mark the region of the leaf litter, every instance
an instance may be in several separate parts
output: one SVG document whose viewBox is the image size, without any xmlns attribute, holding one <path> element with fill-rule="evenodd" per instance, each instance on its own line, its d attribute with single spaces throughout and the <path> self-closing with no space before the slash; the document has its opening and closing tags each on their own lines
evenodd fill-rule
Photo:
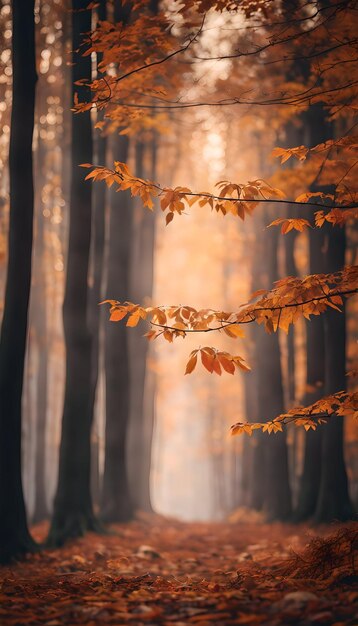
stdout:
<svg viewBox="0 0 358 626">
<path fill-rule="evenodd" d="M 40 625 L 53 626 L 103 626 L 110 624 L 117 626 L 172 626 L 196 625 L 201 626 L 252 625 L 277 626 L 295 624 L 302 626 L 356 626 L 358 622 L 358 576 L 356 563 L 358 544 L 358 524 L 312 528 L 303 525 L 265 524 L 253 519 L 252 523 L 237 520 L 240 515 L 226 523 L 187 523 L 155 515 L 141 514 L 138 520 L 113 527 L 113 534 L 103 535 L 88 534 L 58 550 L 46 550 L 30 556 L 24 561 L 0 569 L 0 624 L 4 626 Z M 46 537 L 46 523 L 34 527 L 33 534 L 39 542 Z"/>
</svg>

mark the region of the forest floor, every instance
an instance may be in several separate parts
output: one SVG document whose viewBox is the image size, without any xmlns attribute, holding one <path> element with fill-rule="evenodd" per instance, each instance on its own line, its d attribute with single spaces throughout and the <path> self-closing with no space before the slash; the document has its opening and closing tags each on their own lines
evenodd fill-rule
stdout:
<svg viewBox="0 0 358 626">
<path fill-rule="evenodd" d="M 357 553 L 358 524 L 342 527 L 337 526 L 315 529 L 303 526 L 251 523 L 237 521 L 229 523 L 185 523 L 156 516 L 141 516 L 140 520 L 113 528 L 116 534 L 101 536 L 92 534 L 70 543 L 60 550 L 47 550 L 31 556 L 25 561 L 0 569 L 0 625 L 90 626 L 121 625 L 170 626 L 223 626 L 231 624 L 276 626 L 281 625 L 358 625 L 358 577 L 354 569 L 354 557 Z M 39 541 L 45 537 L 47 526 L 43 524 L 31 529 Z M 330 541 L 325 538 L 330 534 L 335 536 Z"/>
</svg>

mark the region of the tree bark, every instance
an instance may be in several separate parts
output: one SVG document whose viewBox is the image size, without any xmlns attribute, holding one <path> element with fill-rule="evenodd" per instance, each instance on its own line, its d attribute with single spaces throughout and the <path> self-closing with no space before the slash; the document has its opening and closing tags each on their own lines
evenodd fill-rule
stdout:
<svg viewBox="0 0 358 626">
<path fill-rule="evenodd" d="M 10 177 L 10 203 L 9 250 L 4 310 L 0 340 L 0 552 L 0 562 L 4 563 L 33 549 L 34 544 L 28 531 L 21 478 L 21 434 L 22 412 L 21 406 L 29 304 L 33 234 L 33 208 L 34 202 L 32 140 L 33 135 L 36 75 L 34 26 L 34 0 L 24 3 L 20 0 L 12 0 L 13 22 L 12 48 L 13 78 L 13 93 L 9 163 Z"/>
<path fill-rule="evenodd" d="M 288 455 L 285 431 L 272 437 L 266 438 L 261 450 L 264 466 L 264 472 L 260 474 L 263 485 L 264 493 L 263 508 L 269 520 L 287 520 L 291 514 L 291 496 L 289 480 Z M 258 369 L 258 413 L 260 419 L 268 421 L 284 411 L 284 401 L 279 341 L 277 332 L 269 334 L 259 327 L 256 348 L 256 361 Z M 277 257 L 278 231 L 273 229 L 265 234 L 264 248 L 265 270 L 264 280 L 266 284 L 266 288 L 278 279 Z"/>
<path fill-rule="evenodd" d="M 322 428 L 307 432 L 305 438 L 304 464 L 299 489 L 297 507 L 295 514 L 295 521 L 303 521 L 312 517 L 316 509 L 321 479 Z M 305 403 L 310 404 L 322 397 L 324 391 L 325 365 L 324 316 L 312 316 L 311 320 L 306 322 L 306 358 L 307 358 Z M 329 139 L 332 133 L 332 125 L 327 121 L 323 107 L 319 104 L 314 104 L 303 116 L 303 122 L 307 145 L 312 147 Z M 326 243 L 326 235 L 327 229 L 325 227 L 318 229 L 312 229 L 309 233 L 309 270 L 311 274 L 326 272 L 326 264 L 324 250 Z M 320 187 L 315 180 L 311 187 L 311 191 L 319 191 Z"/>
<path fill-rule="evenodd" d="M 36 226 L 34 254 L 34 265 L 30 308 L 32 308 L 34 316 L 33 327 L 35 335 L 35 344 L 38 355 L 38 365 L 36 375 L 36 415 L 35 480 L 34 488 L 35 492 L 34 512 L 32 516 L 32 523 L 37 523 L 49 517 L 49 512 L 46 497 L 46 445 L 48 366 L 48 342 L 46 280 L 46 264 L 45 251 L 46 247 L 45 236 L 45 218 L 43 212 L 43 203 L 41 197 L 44 178 L 45 158 L 46 153 L 44 144 L 40 136 L 38 136 L 36 175 L 38 186 L 35 194 L 36 214 L 35 222 Z"/>
<path fill-rule="evenodd" d="M 317 504 L 321 475 L 322 429 L 320 427 L 315 431 L 306 432 L 305 440 L 304 463 L 299 489 L 297 508 L 295 512 L 295 521 L 302 521 L 310 518 L 314 513 Z M 305 397 L 305 403 L 310 404 L 322 397 L 325 374 L 325 363 L 324 320 L 323 316 L 312 316 L 311 320 L 306 323 L 306 356 L 307 360 L 306 371 L 306 383 L 307 389 Z M 309 234 L 310 273 L 323 273 L 325 269 L 323 250 L 325 236 L 323 229 L 314 229 Z"/>
<path fill-rule="evenodd" d="M 91 248 L 92 281 L 89 296 L 89 303 L 88 318 L 92 341 L 91 368 L 91 379 L 89 395 L 90 414 L 92 423 L 95 417 L 95 408 L 97 387 L 99 375 L 99 361 L 102 350 L 100 345 L 101 323 L 101 311 L 98 305 L 102 297 L 102 290 L 105 242 L 105 222 L 107 191 L 105 184 L 94 185 L 93 194 L 92 237 Z M 99 505 L 100 493 L 99 456 L 98 433 L 92 432 L 91 453 L 91 483 L 92 497 L 95 504 Z M 95 157 L 98 165 L 106 165 L 107 137 L 102 134 L 98 134 L 95 143 Z M 98 20 L 103 21 L 107 19 L 107 13 L 106 0 L 100 0 L 99 6 L 97 10 Z M 101 110 L 98 114 L 98 121 L 103 120 L 105 114 Z M 97 56 L 97 68 L 103 56 L 100 52 Z M 98 78 L 102 74 L 97 70 Z"/>
<path fill-rule="evenodd" d="M 106 403 L 105 460 L 101 501 L 101 518 L 108 522 L 120 522 L 130 520 L 133 515 L 133 508 L 129 492 L 126 464 L 126 447 L 129 418 L 130 386 L 128 345 L 127 329 L 123 323 L 107 322 L 105 326 L 105 357 Z M 132 204 L 129 191 L 117 193 L 110 190 L 109 242 L 107 286 L 108 297 L 121 301 L 128 300 L 129 288 L 130 257 L 132 214 Z M 114 159 L 127 162 L 129 142 L 127 136 L 118 136 L 114 143 Z"/>
<path fill-rule="evenodd" d="M 333 416 L 323 428 L 321 478 L 317 505 L 314 516 L 316 522 L 343 521 L 357 517 L 349 496 L 347 476 L 344 457 L 344 445 L 343 417 Z M 345 311 L 341 313 L 334 310 L 328 310 L 324 315 L 325 374 L 325 394 L 331 394 L 346 388 L 345 368 L 346 364 L 346 324 Z M 327 261 L 326 271 L 331 272 L 342 269 L 345 263 L 346 237 L 344 228 L 331 228 L 327 233 L 327 249 L 326 253 Z"/>
<path fill-rule="evenodd" d="M 296 400 L 295 377 L 295 348 L 294 341 L 295 337 L 293 325 L 291 325 L 288 332 L 287 339 L 287 382 L 288 402 L 291 407 Z M 285 276 L 296 276 L 297 272 L 294 255 L 294 251 L 297 232 L 292 231 L 284 236 L 285 256 Z"/>
<path fill-rule="evenodd" d="M 264 471 L 264 460 L 263 456 L 264 440 L 263 433 L 256 431 L 252 436 L 244 442 L 242 461 L 242 478 L 241 482 L 242 498 L 242 504 L 258 511 L 262 510 L 264 499 L 264 488 L 262 478 Z M 244 378 L 245 402 L 245 412 L 247 421 L 251 422 L 255 422 L 259 421 L 258 407 L 258 365 L 255 360 L 257 353 L 256 346 L 258 339 L 258 328 L 254 327 L 248 330 L 248 334 L 251 341 L 251 348 L 249 361 L 252 366 L 252 371 L 247 373 Z"/>
<path fill-rule="evenodd" d="M 130 369 L 131 385 L 130 408 L 130 420 L 128 438 L 128 471 L 131 494 L 135 508 L 148 512 L 152 512 L 150 489 L 150 475 L 152 451 L 152 443 L 155 414 L 155 402 L 156 380 L 154 372 L 149 369 L 148 364 L 151 350 L 147 341 L 143 336 L 142 328 L 138 327 L 132 330 L 129 343 L 130 351 Z M 139 203 L 133 226 L 131 270 L 131 298 L 134 302 L 143 303 L 151 299 L 153 290 L 154 253 L 155 237 L 155 213 L 147 210 Z M 135 148 L 136 175 L 140 177 L 148 177 L 152 180 L 156 180 L 157 151 L 158 135 L 153 129 L 151 137 L 139 136 L 137 138 Z M 157 15 L 159 0 L 149 0 L 148 7 L 151 13 Z M 153 116 L 155 111 L 153 106 Z"/>
<path fill-rule="evenodd" d="M 131 397 L 130 405 L 131 411 L 128 447 L 129 477 L 131 493 L 135 507 L 148 512 L 152 511 L 150 495 L 150 476 L 151 454 L 154 408 L 153 395 L 155 391 L 154 373 L 148 370 L 149 343 L 143 336 L 143 331 L 140 326 L 132 330 L 130 341 L 131 385 Z M 131 262 L 131 297 L 134 302 L 143 303 L 151 299 L 153 287 L 153 266 L 155 231 L 155 213 L 146 210 L 141 206 L 137 206 L 138 211 L 133 227 L 133 248 Z M 152 145 L 139 140 L 136 143 L 136 175 L 140 177 L 146 177 L 145 164 L 146 148 L 151 148 L 150 158 L 152 171 L 148 175 L 155 180 L 156 160 L 156 142 L 154 138 Z"/>
<path fill-rule="evenodd" d="M 54 505 L 54 512 L 48 542 L 53 545 L 62 545 L 66 539 L 83 535 L 88 530 L 94 530 L 98 527 L 93 513 L 90 489 L 90 461 L 91 415 L 89 399 L 91 372 L 91 337 L 87 322 L 89 252 L 91 239 L 91 212 L 92 186 L 84 180 L 84 173 L 78 164 L 92 162 L 92 134 L 90 113 L 86 112 L 72 116 L 70 215 L 69 238 L 65 295 L 63 310 L 64 330 L 66 349 L 66 374 L 64 408 L 63 412 L 58 484 Z M 78 51 L 81 45 L 83 33 L 91 30 L 91 12 L 86 9 L 88 0 L 73 0 L 72 4 L 73 14 L 72 40 L 73 58 L 72 75 L 73 97 L 77 91 L 80 101 L 89 97 L 87 88 L 73 84 L 80 79 L 91 80 L 91 60 L 89 56 L 83 57 Z"/>
</svg>

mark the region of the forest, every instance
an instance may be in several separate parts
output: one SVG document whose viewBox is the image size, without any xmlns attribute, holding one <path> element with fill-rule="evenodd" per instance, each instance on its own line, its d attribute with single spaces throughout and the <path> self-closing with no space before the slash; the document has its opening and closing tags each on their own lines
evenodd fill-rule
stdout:
<svg viewBox="0 0 358 626">
<path fill-rule="evenodd" d="M 358 263 L 358 151 L 358 1 L 345 0 L 0 0 L 0 623 L 6 625 L 90 626 L 289 625 L 357 626 L 358 621 Z"/>
</svg>

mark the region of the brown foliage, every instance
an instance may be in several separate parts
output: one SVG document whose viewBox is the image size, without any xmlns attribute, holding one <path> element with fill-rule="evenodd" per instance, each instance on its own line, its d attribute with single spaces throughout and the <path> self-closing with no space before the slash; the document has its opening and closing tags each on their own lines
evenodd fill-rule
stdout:
<svg viewBox="0 0 358 626">
<path fill-rule="evenodd" d="M 357 565 L 356 561 L 358 552 L 358 529 L 356 524 L 355 526 L 341 528 L 335 533 L 327 537 L 316 537 L 311 541 L 303 552 L 295 555 L 286 570 L 287 575 L 296 579 L 313 579 L 321 581 L 328 585 L 340 582 L 352 583 L 358 581 Z"/>
<path fill-rule="evenodd" d="M 290 546 L 297 552 L 302 551 L 307 540 L 307 528 L 279 524 L 269 525 L 254 523 L 244 515 L 244 521 L 224 524 L 196 523 L 183 523 L 158 516 L 144 517 L 132 523 L 115 527 L 115 534 L 103 536 L 90 534 L 57 551 L 50 550 L 32 556 L 26 562 L 1 569 L 0 619 L 1 625 L 30 624 L 56 626 L 84 624 L 88 626 L 121 625 L 181 626 L 192 624 L 224 626 L 231 624 L 264 624 L 268 626 L 283 624 L 353 624 L 353 604 L 358 598 L 358 593 L 352 588 L 354 565 L 350 559 L 357 547 L 355 526 L 341 530 L 331 538 L 316 537 L 300 555 L 290 559 Z M 34 529 L 39 540 L 45 535 L 45 525 Z M 336 560 L 332 569 L 331 556 Z"/>
</svg>

